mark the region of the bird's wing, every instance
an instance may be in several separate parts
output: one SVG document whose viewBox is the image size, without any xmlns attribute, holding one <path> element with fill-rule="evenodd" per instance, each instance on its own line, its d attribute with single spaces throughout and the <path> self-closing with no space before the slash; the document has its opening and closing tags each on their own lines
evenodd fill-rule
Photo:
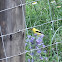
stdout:
<svg viewBox="0 0 62 62">
<path fill-rule="evenodd" d="M 40 31 L 36 31 L 36 32 L 41 33 Z"/>
<path fill-rule="evenodd" d="M 42 32 L 38 31 L 35 32 L 43 34 Z"/>
</svg>

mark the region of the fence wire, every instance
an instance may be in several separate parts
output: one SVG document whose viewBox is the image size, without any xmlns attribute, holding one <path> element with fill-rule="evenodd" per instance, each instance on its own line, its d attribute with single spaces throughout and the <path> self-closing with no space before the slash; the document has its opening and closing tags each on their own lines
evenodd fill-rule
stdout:
<svg viewBox="0 0 62 62">
<path fill-rule="evenodd" d="M 0 9 L 0 13 L 3 12 L 14 9 L 18 7 L 23 6 L 27 4 L 28 4 L 39 1 L 41 0 L 35 0 L 37 1 L 27 2 L 29 3 L 20 4 L 16 6 L 9 8 L 1 10 Z M 56 3 L 56 5 L 60 3 L 61 2 L 62 2 L 61 0 L 60 2 Z"/>
<path fill-rule="evenodd" d="M 44 49 L 43 47 L 36 49 L 32 49 L 29 51 L 26 50 L 25 52 L 21 53 L 21 52 L 17 55 L 10 56 L 5 58 L 0 59 L 0 61 L 7 59 L 8 59 L 19 56 L 27 53 L 33 51 L 39 50 L 43 48 Z M 45 46 L 45 48 L 58 44 L 62 43 L 62 42 L 56 42 L 56 43 L 49 45 Z"/>
<path fill-rule="evenodd" d="M 59 20 L 62 20 L 62 19 L 58 19 L 58 20 L 53 20 L 49 22 L 48 22 L 38 25 L 31 27 L 20 30 L 19 30 L 16 32 L 3 35 L 0 36 L 0 37 L 4 37 L 9 35 L 13 35 L 17 33 L 22 32 L 26 30 L 31 29 L 36 27 L 40 27 L 42 25 L 48 24 L 53 22 L 57 22 Z"/>
<path fill-rule="evenodd" d="M 0 59 L 0 61 L 5 60 L 7 61 L 5 62 L 8 62 L 7 59 L 11 58 L 22 55 L 22 54 L 26 54 L 26 53 L 38 50 L 43 48 L 43 47 L 36 49 L 31 49 L 29 52 L 28 50 L 22 53 L 20 52 L 19 54 L 7 57 L 4 44 L 3 37 L 5 37 L 9 35 L 13 35 L 22 31 L 22 32 L 29 29 L 36 27 L 41 27 L 39 26 L 45 25 L 51 23 L 52 23 L 52 27 L 54 28 L 53 23 L 59 21 L 57 20 L 62 20 L 62 19 L 52 20 L 51 12 L 50 3 L 49 5 L 49 0 L 48 0 L 49 8 L 51 20 L 52 21 L 48 22 L 38 25 L 31 27 L 27 28 L 27 27 L 24 29 L 20 30 L 16 32 L 3 35 L 2 36 L 2 32 L 1 31 L 1 36 L 0 36 L 2 39 L 3 47 L 5 55 L 5 58 Z M 26 3 L 22 4 L 22 1 L 20 0 L 20 5 L 15 6 L 10 8 L 5 9 L 0 11 L 0 13 L 3 12 L 8 11 L 14 9 L 18 7 L 21 7 L 22 5 L 23 18 L 25 22 L 25 20 L 24 11 L 23 6 L 27 4 L 28 4 L 39 1 L 41 0 L 38 0 Z M 56 34 L 61 27 L 62 29 L 62 26 L 60 26 L 54 33 L 54 34 L 51 40 L 51 44 L 46 46 L 45 47 L 45 48 L 48 47 L 55 45 L 56 45 L 57 55 L 58 57 L 58 53 L 57 46 L 58 44 L 62 43 L 62 42 L 57 42 L 53 44 L 52 43 L 53 40 Z M 60 2 L 56 3 L 56 5 L 60 3 L 61 2 L 62 2 L 61 0 Z M 26 22 L 25 23 L 26 25 Z M 54 30 L 54 29 L 53 28 L 53 30 Z M 58 60 L 58 62 L 59 62 L 59 61 Z"/>
</svg>

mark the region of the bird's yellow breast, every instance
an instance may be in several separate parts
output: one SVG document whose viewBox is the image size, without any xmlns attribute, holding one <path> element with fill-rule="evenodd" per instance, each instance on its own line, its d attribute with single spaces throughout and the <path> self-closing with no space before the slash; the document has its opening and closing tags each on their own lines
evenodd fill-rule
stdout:
<svg viewBox="0 0 62 62">
<path fill-rule="evenodd" d="M 42 34 L 40 33 L 35 31 L 40 31 L 37 29 L 33 28 L 32 30 L 35 34 L 40 35 Z"/>
</svg>

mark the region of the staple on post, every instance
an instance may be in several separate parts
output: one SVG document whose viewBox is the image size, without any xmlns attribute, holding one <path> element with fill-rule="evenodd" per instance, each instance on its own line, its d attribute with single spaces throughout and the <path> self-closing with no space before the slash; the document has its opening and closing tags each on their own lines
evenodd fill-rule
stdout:
<svg viewBox="0 0 62 62">
<path fill-rule="evenodd" d="M 12 35 L 10 35 L 10 41 L 12 41 Z"/>
</svg>

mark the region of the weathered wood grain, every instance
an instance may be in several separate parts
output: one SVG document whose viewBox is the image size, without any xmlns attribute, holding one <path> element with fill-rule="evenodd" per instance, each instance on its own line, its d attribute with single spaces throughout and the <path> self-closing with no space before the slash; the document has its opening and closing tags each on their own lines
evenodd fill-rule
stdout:
<svg viewBox="0 0 62 62">
<path fill-rule="evenodd" d="M 25 28 L 24 26 L 24 22 L 23 17 L 22 7 L 20 7 L 10 10 L 0 13 L 0 18 L 1 16 L 0 20 L 0 24 L 2 28 L 2 33 L 4 34 L 13 33 L 17 31 Z M 5 48 L 6 50 L 6 54 L 8 57 L 11 56 L 19 54 L 20 52 L 24 52 L 25 48 L 24 45 L 25 41 L 24 40 L 24 36 L 23 32 L 22 32 L 12 35 L 4 37 Z M 1 2 L 3 3 L 4 1 L 4 4 L 0 4 L 1 6 L 4 5 L 3 8 L 3 9 L 6 8 L 12 7 L 16 5 L 19 5 L 21 3 L 20 0 L 4 0 L 0 1 Z M 23 55 L 15 57 L 8 59 L 8 62 L 25 62 L 25 54 L 23 54 Z M 4 54 L 2 46 L 1 39 L 0 40 L 0 51 L 1 49 L 0 53 L 0 57 L 2 57 L 3 56 L 4 58 Z M 23 0 L 23 4 L 25 1 Z M 4 62 L 6 61 L 1 61 Z M 2 50 L 2 54 L 1 52 Z M 1 9 L 1 8 L 0 7 L 0 9 Z M 11 36 L 12 36 L 12 37 L 11 38 Z"/>
</svg>

